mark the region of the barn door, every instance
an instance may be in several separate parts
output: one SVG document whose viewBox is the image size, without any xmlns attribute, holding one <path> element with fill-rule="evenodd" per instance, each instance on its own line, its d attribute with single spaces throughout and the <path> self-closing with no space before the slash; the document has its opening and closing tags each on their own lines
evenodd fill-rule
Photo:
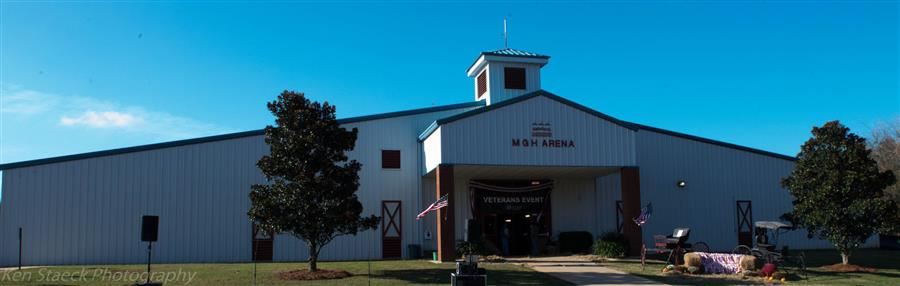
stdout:
<svg viewBox="0 0 900 286">
<path fill-rule="evenodd" d="M 743 245 L 752 246 L 753 238 L 753 225 L 752 202 L 748 200 L 740 200 L 736 201 L 737 227 L 738 244 Z"/>
<path fill-rule="evenodd" d="M 623 234 L 624 220 L 624 212 L 623 201 L 621 200 L 617 200 L 616 203 L 616 221 L 617 233 L 622 234 Z"/>
<path fill-rule="evenodd" d="M 273 261 L 273 247 L 274 237 L 273 233 L 264 231 L 260 229 L 254 224 L 252 228 L 253 235 L 252 246 L 253 257 L 252 257 L 254 261 Z"/>
<path fill-rule="evenodd" d="M 382 253 L 383 259 L 399 259 L 402 255 L 402 223 L 401 219 L 402 215 L 401 206 L 401 201 L 382 201 L 382 221 L 381 225 L 382 233 Z"/>
</svg>

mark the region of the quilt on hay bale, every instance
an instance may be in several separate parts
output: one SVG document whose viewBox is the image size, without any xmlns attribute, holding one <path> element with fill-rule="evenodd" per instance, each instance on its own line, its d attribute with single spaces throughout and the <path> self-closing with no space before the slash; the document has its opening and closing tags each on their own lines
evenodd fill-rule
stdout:
<svg viewBox="0 0 900 286">
<path fill-rule="evenodd" d="M 692 252 L 684 255 L 685 266 L 701 267 L 705 273 L 719 273 L 732 274 L 739 273 L 744 270 L 755 270 L 755 257 L 749 255 L 716 253 Z"/>
</svg>

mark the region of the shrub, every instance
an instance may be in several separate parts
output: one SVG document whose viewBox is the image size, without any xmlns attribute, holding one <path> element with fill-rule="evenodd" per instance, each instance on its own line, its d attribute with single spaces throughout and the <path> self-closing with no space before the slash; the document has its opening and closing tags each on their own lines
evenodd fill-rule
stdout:
<svg viewBox="0 0 900 286">
<path fill-rule="evenodd" d="M 623 257 L 625 254 L 625 248 L 620 243 L 616 242 L 606 241 L 602 240 L 598 240 L 595 244 L 594 249 L 594 255 L 607 258 L 614 257 Z"/>
<path fill-rule="evenodd" d="M 482 255 L 486 253 L 485 248 L 483 244 L 479 242 L 459 241 L 458 242 L 456 251 L 458 255 L 464 256 L 469 255 Z"/>
<path fill-rule="evenodd" d="M 626 254 L 627 242 L 623 235 L 615 232 L 608 232 L 601 236 L 594 245 L 593 254 L 602 257 L 624 257 Z"/>
<path fill-rule="evenodd" d="M 559 235 L 559 248 L 560 252 L 583 253 L 589 253 L 593 244 L 593 241 L 591 233 L 586 231 L 576 231 L 574 232 L 561 232 Z"/>
</svg>

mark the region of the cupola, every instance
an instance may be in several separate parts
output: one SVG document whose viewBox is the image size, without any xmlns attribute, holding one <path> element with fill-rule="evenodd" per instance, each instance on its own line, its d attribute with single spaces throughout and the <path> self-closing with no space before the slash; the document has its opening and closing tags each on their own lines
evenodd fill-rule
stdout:
<svg viewBox="0 0 900 286">
<path fill-rule="evenodd" d="M 530 52 L 508 48 L 499 50 L 482 52 L 476 60 L 467 70 L 467 76 L 474 79 L 474 97 L 475 101 L 485 100 L 487 105 L 516 97 L 533 91 L 540 90 L 540 69 L 548 63 L 550 57 Z"/>
</svg>

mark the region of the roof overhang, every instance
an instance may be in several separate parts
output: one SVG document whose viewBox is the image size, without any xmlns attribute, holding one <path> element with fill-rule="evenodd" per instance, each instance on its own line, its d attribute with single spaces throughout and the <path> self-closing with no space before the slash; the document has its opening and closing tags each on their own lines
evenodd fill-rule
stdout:
<svg viewBox="0 0 900 286">
<path fill-rule="evenodd" d="M 506 56 L 494 55 L 482 53 L 476 60 L 467 70 L 467 77 L 473 77 L 489 62 L 509 62 L 518 63 L 537 64 L 542 67 L 549 62 L 549 56 Z"/>
<path fill-rule="evenodd" d="M 595 178 L 616 172 L 620 170 L 623 166 L 548 166 L 510 165 L 506 166 L 502 165 L 486 165 L 457 164 L 451 165 L 454 170 L 454 176 L 461 178 L 476 179 L 499 179 L 503 180 L 512 179 L 564 179 Z M 434 170 L 430 170 L 422 175 L 427 178 L 432 178 L 436 175 Z"/>
</svg>

